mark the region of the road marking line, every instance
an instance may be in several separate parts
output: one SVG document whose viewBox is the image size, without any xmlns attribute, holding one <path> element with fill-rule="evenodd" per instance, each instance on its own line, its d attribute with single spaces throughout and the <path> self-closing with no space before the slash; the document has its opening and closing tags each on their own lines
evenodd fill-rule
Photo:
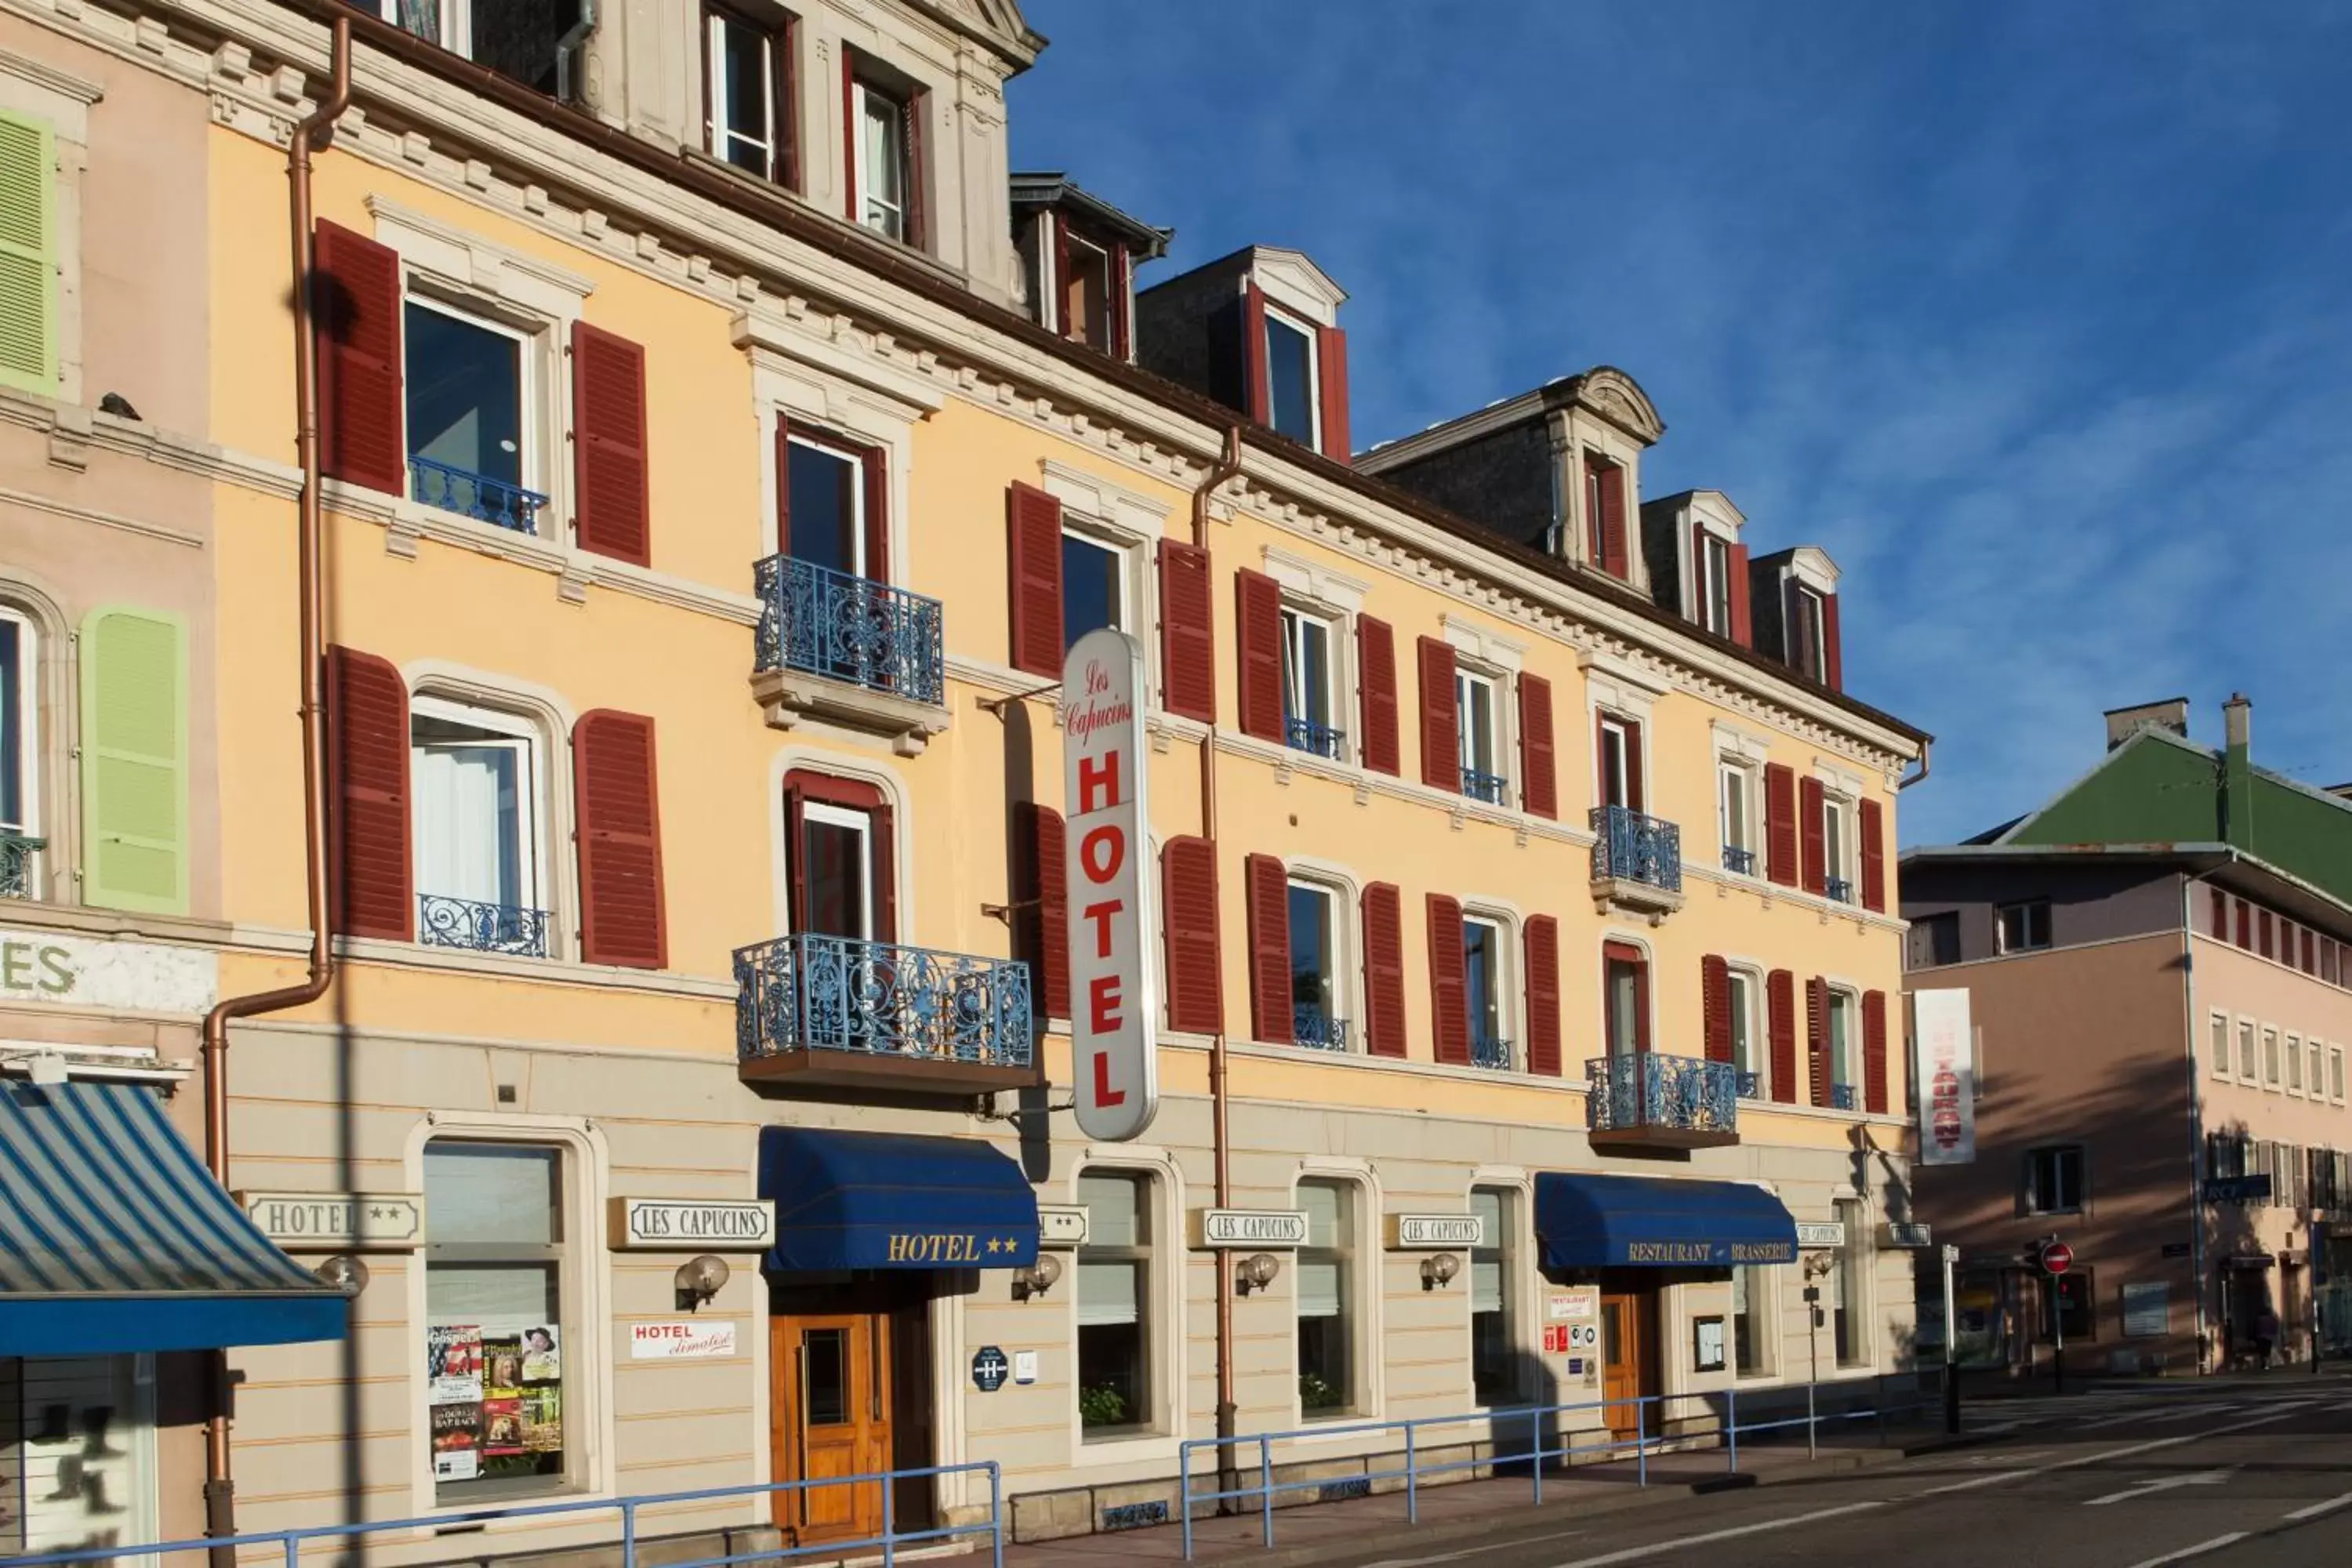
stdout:
<svg viewBox="0 0 2352 1568">
<path fill-rule="evenodd" d="M 2147 1559 L 2130 1568 L 2160 1568 L 2164 1565 L 2181 1562 L 2232 1544 L 2247 1538 L 2247 1532 L 2240 1531 L 2220 1536 L 2177 1552 Z"/>
<path fill-rule="evenodd" d="M 1788 1518 L 1770 1521 L 1621 1550 L 1614 1552 L 1557 1564 L 1554 1568 L 1604 1568 L 1611 1564 L 1633 1562 L 1682 1549 L 1730 1540 L 1886 1507 L 1883 1501 L 1873 1500 L 1841 1506 Z"/>
<path fill-rule="evenodd" d="M 2299 1521 L 2318 1517 L 2331 1511 L 2352 1504 L 2352 1493 L 2347 1493 L 2288 1513 L 2284 1517 L 2289 1521 Z"/>
<path fill-rule="evenodd" d="M 1424 1568 L 1428 1565 L 1454 1562 L 1464 1558 L 1485 1554 L 1500 1548 L 1499 1543 L 1489 1542 L 1479 1545 L 1448 1552 L 1405 1559 L 1390 1559 L 1365 1565 L 1364 1568 Z M 1531 1546 L 1541 1542 L 1562 1540 L 1590 1534 L 1590 1531 L 1580 1529 L 1549 1532 L 1517 1539 L 1507 1544 L 1513 1546 Z"/>
<path fill-rule="evenodd" d="M 2122 1501 L 2140 1499 L 2182 1487 L 2221 1485 L 2234 1473 L 2236 1466 L 2209 1471 L 2153 1478 L 2123 1490 L 2086 1501 L 2084 1506 L 2105 1506 Z"/>
<path fill-rule="evenodd" d="M 1925 1489 L 1915 1496 L 1925 1497 L 1960 1491 L 2134 1456 L 2286 1419 L 2299 1412 L 2299 1406 L 2208 1429 L 2079 1457 L 2031 1470 L 2014 1470 L 1982 1476 Z"/>
</svg>

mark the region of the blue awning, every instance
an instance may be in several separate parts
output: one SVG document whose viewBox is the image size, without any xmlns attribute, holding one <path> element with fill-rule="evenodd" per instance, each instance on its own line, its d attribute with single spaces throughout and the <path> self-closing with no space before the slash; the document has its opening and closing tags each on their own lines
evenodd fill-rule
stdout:
<svg viewBox="0 0 2352 1568">
<path fill-rule="evenodd" d="M 776 1205 L 776 1241 L 764 1267 L 781 1272 L 885 1268 L 1023 1267 L 1034 1261 L 1039 1238 L 1035 1195 L 1015 1162 L 988 1144 L 963 1139 L 773 1126 L 761 1130 L 759 1193 Z"/>
<path fill-rule="evenodd" d="M 341 1339 L 347 1329 L 346 1300 L 277 1248 L 233 1203 L 169 1123 L 158 1090 L 139 1084 L 77 1081 L 56 1085 L 0 1084 L 0 1356 L 124 1353 Z"/>
<path fill-rule="evenodd" d="M 1785 1207 L 1766 1190 L 1746 1183 L 1545 1172 L 1535 1178 L 1535 1227 L 1546 1267 L 1556 1269 L 1633 1267 L 1708 1268 L 1793 1262 L 1798 1256 L 1794 1222 Z"/>
</svg>

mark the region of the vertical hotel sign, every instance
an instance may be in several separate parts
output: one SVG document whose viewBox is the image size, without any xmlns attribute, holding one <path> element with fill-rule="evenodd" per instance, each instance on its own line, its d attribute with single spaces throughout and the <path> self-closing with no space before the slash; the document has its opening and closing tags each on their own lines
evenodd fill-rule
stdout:
<svg viewBox="0 0 2352 1568">
<path fill-rule="evenodd" d="M 1103 627 L 1080 638 L 1066 655 L 1062 689 L 1066 865 L 1076 1121 L 1088 1138 L 1100 1142 L 1131 1141 L 1150 1126 L 1157 1105 L 1156 1027 L 1159 1011 L 1157 967 L 1149 962 L 1145 923 L 1155 909 L 1139 718 L 1144 664 L 1139 642 L 1123 632 Z"/>
<path fill-rule="evenodd" d="M 1927 1165 L 1971 1163 L 1975 1158 L 1974 1108 L 1976 1079 L 1969 992 L 1964 989 L 1932 989 L 1912 993 L 1919 1129 L 1919 1164 Z"/>
</svg>

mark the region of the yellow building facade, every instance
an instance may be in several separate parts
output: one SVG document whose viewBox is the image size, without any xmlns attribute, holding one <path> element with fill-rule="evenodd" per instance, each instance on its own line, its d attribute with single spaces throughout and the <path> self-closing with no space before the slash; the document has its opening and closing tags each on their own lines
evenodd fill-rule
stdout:
<svg viewBox="0 0 2352 1568">
<path fill-rule="evenodd" d="M 1143 239 L 1111 223 L 1108 306 L 1084 291 L 1062 207 L 1040 252 L 1007 217 L 1001 82 L 1038 49 L 1009 4 L 812 5 L 746 43 L 735 11 L 625 6 L 559 48 L 576 107 L 361 13 L 351 103 L 317 160 L 333 983 L 321 1001 L 236 1025 L 228 1055 L 228 1184 L 280 1248 L 364 1261 L 346 1341 L 233 1350 L 236 1522 L 247 1530 L 996 1462 L 1017 1527 L 1031 1538 L 1170 1517 L 1184 1440 L 1243 1433 L 1460 1415 L 1464 1446 L 1501 1441 L 1479 1413 L 1548 1405 L 1580 1439 L 1719 1415 L 1719 1397 L 1903 1370 L 1913 1321 L 1906 1192 L 1900 927 L 1885 899 L 1896 790 L 1926 737 L 1837 690 L 1833 571 L 1815 551 L 1751 563 L 1729 502 L 1703 491 L 1654 521 L 1636 480 L 1661 422 L 1631 376 L 1595 369 L 1529 405 L 1567 479 L 1551 544 L 1518 544 L 1433 500 L 1409 470 L 1445 440 L 1347 463 L 1343 355 L 1316 358 L 1312 435 L 1289 439 L 1265 348 L 1236 409 L 1137 366 L 1165 311 L 1127 296 Z M 167 237 L 205 277 L 205 387 L 173 479 L 207 517 L 178 582 L 195 580 L 185 889 L 109 929 L 215 964 L 222 997 L 300 980 L 306 917 L 287 137 L 328 81 L 330 5 L 227 0 L 195 16 L 59 7 L 0 36 L 11 55 L 142 73 L 203 100 L 204 225 Z M 1105 622 L 1143 646 L 1154 865 L 1160 1108 L 1137 1140 L 1091 1145 L 1068 1115 L 1074 1061 L 1054 992 L 1067 900 L 1053 875 L 1064 763 L 1050 655 Z M 660 1532 L 772 1526 L 810 1543 L 877 1528 L 879 1489 L 835 1488 L 671 1507 Z M 1313 336 L 1336 331 L 1337 291 L 1292 252 L 1256 252 L 1216 289 Z M 1731 1267 L 1733 1234 L 1626 1228 L 1661 1183 L 1696 1210 L 1757 1195 L 1805 1239 Z M 740 57 L 812 89 L 748 131 L 707 104 L 697 71 Z M 185 1418 L 156 1414 L 160 1519 L 187 1521 L 203 1459 Z M 893 1486 L 898 1522 L 986 1510 L 986 1478 L 968 1468 Z M 1280 1458 L 1342 1480 L 1398 1437 L 1286 1438 Z M 1699 585 L 1737 558 L 1738 626 L 1670 592 L 1653 540 Z M 559 1518 L 494 1525 L 482 1551 L 531 1551 L 594 1535 Z M 28 930 L 91 922 L 67 878 L 10 910 Z M 1803 672 L 1795 622 L 1828 599 L 1829 662 Z M 1212 1062 L 1223 1061 L 1228 1189 L 1220 1201 Z M 1784 658 L 1762 651 L 1749 595 L 1771 600 Z M 855 1238 L 892 1225 L 919 1239 L 875 1258 Z M 175 1014 L 141 1037 L 183 1051 L 194 1019 Z M 25 1027 L 110 1041 L 105 1016 Z"/>
</svg>

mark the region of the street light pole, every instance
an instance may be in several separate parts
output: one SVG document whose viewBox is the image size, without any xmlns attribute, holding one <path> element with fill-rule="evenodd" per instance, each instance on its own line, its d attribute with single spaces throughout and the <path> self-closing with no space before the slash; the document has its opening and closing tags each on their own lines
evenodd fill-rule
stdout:
<svg viewBox="0 0 2352 1568">
<path fill-rule="evenodd" d="M 1957 1435 L 1961 1429 L 1960 1396 L 1958 1378 L 1957 1328 L 1955 1293 L 1955 1270 L 1959 1250 L 1956 1245 L 1946 1243 L 1941 1247 L 1941 1262 L 1944 1337 L 1944 1412 L 1947 1433 Z"/>
</svg>

